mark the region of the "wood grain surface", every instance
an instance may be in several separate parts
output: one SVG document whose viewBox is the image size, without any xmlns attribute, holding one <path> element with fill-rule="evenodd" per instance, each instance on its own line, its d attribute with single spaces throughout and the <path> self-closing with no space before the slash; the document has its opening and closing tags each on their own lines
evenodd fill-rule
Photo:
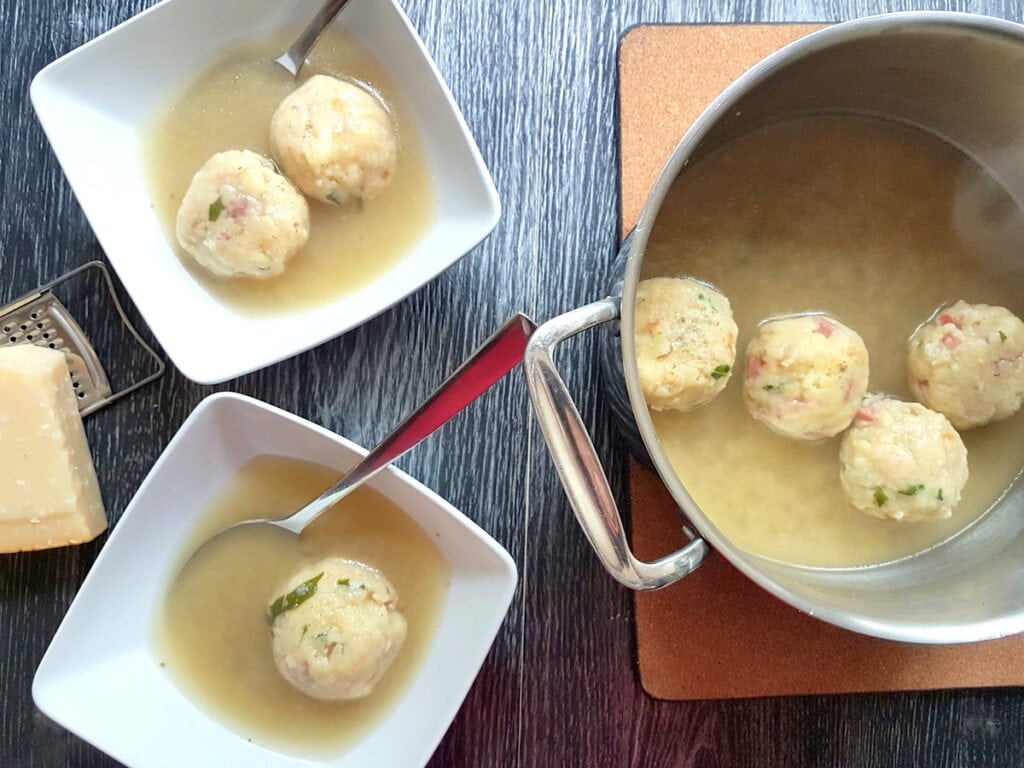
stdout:
<svg viewBox="0 0 1024 768">
<path fill-rule="evenodd" d="M 913 2 L 733 0 L 573 0 L 407 0 L 406 8 L 461 105 L 497 183 L 505 211 L 496 232 L 471 255 L 412 297 L 357 330 L 290 361 L 218 388 L 195 386 L 173 371 L 148 390 L 90 418 L 87 427 L 110 516 L 115 520 L 162 449 L 198 400 L 219 388 L 244 392 L 299 414 L 366 445 L 378 439 L 499 322 L 518 309 L 540 320 L 600 297 L 609 283 L 618 234 L 615 52 L 622 33 L 635 23 L 663 22 L 835 21 L 876 12 L 924 7 Z M 400 463 L 487 529 L 510 550 L 520 567 L 521 582 L 512 610 L 470 695 L 432 762 L 432 766 L 689 766 L 734 768 L 773 766 L 1024 766 L 1024 694 L 1018 689 L 665 704 L 642 694 L 635 669 L 630 595 L 604 575 L 573 519 L 530 415 L 523 380 L 512 376 Z M 101 253 L 27 103 L 28 83 L 43 65 L 151 4 L 145 0 L 1 0 L 0 45 L 7 62 L 0 84 L 0 298 L 10 298 Z M 104 539 L 84 547 L 0 557 L 0 766 L 4 768 L 109 767 L 117 763 L 39 715 L 29 691 L 35 668 Z M 625 454 L 601 391 L 596 334 L 568 344 L 560 358 L 620 498 L 625 499 Z M 1018 2 L 982 0 L 931 6 L 1021 19 L 1024 9 Z"/>
</svg>

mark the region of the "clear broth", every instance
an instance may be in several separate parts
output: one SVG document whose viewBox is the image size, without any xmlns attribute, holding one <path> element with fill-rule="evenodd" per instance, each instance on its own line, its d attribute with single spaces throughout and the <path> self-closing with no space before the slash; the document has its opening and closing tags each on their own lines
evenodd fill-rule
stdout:
<svg viewBox="0 0 1024 768">
<path fill-rule="evenodd" d="M 390 713 L 412 681 L 432 645 L 443 610 L 450 578 L 448 564 L 433 540 L 392 501 L 364 486 L 332 508 L 298 537 L 270 526 L 253 526 L 228 533 L 206 546 L 170 586 L 155 631 L 154 654 L 174 682 L 198 705 L 251 742 L 305 757 L 336 753 L 352 745 Z M 283 581 L 301 566 L 330 555 L 361 561 L 382 571 L 396 587 L 409 630 L 404 647 L 375 690 L 363 700 L 328 704 L 308 697 L 293 688 L 276 672 L 265 610 Z M 280 457 L 262 456 L 245 465 L 204 513 L 183 559 L 229 524 L 248 518 L 280 518 L 298 509 L 338 479 L 336 471 L 314 464 Z"/>
<path fill-rule="evenodd" d="M 398 165 L 386 188 L 372 200 L 336 206 L 310 200 L 310 241 L 291 260 L 282 275 L 266 280 L 248 278 L 222 279 L 205 272 L 179 245 L 174 232 L 177 210 L 194 174 L 213 154 L 230 149 L 249 149 L 270 156 L 269 121 L 277 106 L 298 84 L 274 59 L 292 42 L 294 35 L 280 33 L 274 41 L 237 48 L 200 75 L 155 120 L 144 143 L 144 162 L 151 184 L 153 206 L 182 265 L 205 290 L 224 303 L 241 312 L 268 314 L 299 310 L 326 303 L 352 293 L 384 275 L 418 244 L 435 219 L 437 203 L 432 171 L 414 121 L 401 92 L 380 63 L 341 32 L 330 30 L 321 39 L 300 75 L 299 82 L 315 74 L 328 74 L 362 83 L 380 96 L 393 118 L 399 149 Z"/>
<path fill-rule="evenodd" d="M 905 381 L 906 339 L 940 306 L 957 300 L 1000 305 L 1024 316 L 1024 265 L 1019 256 L 1024 229 L 1024 215 L 1004 191 L 960 151 L 919 130 L 873 118 L 815 116 L 774 123 L 740 138 L 689 167 L 667 196 L 652 232 L 643 263 L 643 277 L 690 275 L 716 285 L 730 299 L 739 329 L 737 369 L 753 329 L 764 318 L 814 310 L 828 312 L 862 334 L 870 354 L 870 390 L 912 399 Z M 970 478 L 952 518 L 939 522 L 904 524 L 871 518 L 848 505 L 839 486 L 838 437 L 812 444 L 778 436 L 749 416 L 743 404 L 738 374 L 713 402 L 691 413 L 650 412 L 660 444 L 686 488 L 710 520 L 733 542 L 752 553 L 803 566 L 842 567 L 878 564 L 916 553 L 945 540 L 978 518 L 1005 492 L 1024 465 L 1023 412 L 1006 421 L 961 433 L 969 453 Z"/>
</svg>

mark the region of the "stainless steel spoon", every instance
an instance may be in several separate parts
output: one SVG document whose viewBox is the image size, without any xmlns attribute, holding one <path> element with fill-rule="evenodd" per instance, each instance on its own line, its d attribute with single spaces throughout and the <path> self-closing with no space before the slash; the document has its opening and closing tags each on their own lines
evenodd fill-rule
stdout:
<svg viewBox="0 0 1024 768">
<path fill-rule="evenodd" d="M 326 29 L 347 4 L 350 0 L 328 0 L 300 35 L 293 45 L 275 61 L 287 70 L 293 77 L 297 77 L 299 71 L 305 62 L 316 43 Z"/>
<path fill-rule="evenodd" d="M 521 362 L 529 339 L 536 325 L 524 314 L 517 314 L 491 336 L 416 410 L 401 423 L 340 480 L 299 511 L 284 519 L 256 519 L 239 522 L 217 533 L 198 548 L 190 557 L 190 561 L 213 541 L 243 526 L 264 525 L 274 526 L 298 534 L 332 506 L 437 430 L 474 401 Z"/>
</svg>

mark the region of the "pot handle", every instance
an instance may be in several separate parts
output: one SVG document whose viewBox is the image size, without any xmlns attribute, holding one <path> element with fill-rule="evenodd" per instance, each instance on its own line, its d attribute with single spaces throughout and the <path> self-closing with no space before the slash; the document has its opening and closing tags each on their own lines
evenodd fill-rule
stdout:
<svg viewBox="0 0 1024 768">
<path fill-rule="evenodd" d="M 601 463 L 576 407 L 553 362 L 554 349 L 564 340 L 592 327 L 617 319 L 620 314 L 620 303 L 618 298 L 606 298 L 551 319 L 536 329 L 526 348 L 524 368 L 534 410 L 555 466 L 576 517 L 603 565 L 618 582 L 634 590 L 650 590 L 667 586 L 692 572 L 710 552 L 704 539 L 696 538 L 680 550 L 653 562 L 639 561 L 631 552 L 617 507 Z"/>
</svg>

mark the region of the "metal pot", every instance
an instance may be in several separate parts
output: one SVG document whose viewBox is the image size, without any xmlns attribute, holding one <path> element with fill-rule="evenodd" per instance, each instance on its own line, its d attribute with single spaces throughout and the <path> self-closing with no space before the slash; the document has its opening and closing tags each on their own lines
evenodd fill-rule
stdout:
<svg viewBox="0 0 1024 768">
<path fill-rule="evenodd" d="M 748 71 L 718 97 L 685 134 L 658 178 L 627 246 L 621 293 L 551 319 L 536 331 L 526 351 L 525 368 L 534 408 L 575 515 L 606 569 L 623 585 L 638 590 L 663 588 L 693 571 L 713 546 L 758 585 L 806 613 L 859 633 L 908 642 L 949 643 L 976 641 L 1024 631 L 1024 483 L 1019 481 L 980 521 L 950 541 L 911 558 L 877 566 L 848 569 L 820 569 L 783 564 L 745 552 L 720 534 L 687 492 L 660 447 L 641 391 L 635 359 L 633 306 L 646 244 L 665 196 L 686 165 L 735 137 L 786 115 L 816 111 L 868 113 L 911 124 L 940 137 L 973 157 L 1020 202 L 1024 195 L 1024 26 L 998 19 L 958 13 L 912 12 L 866 18 L 836 25 L 791 44 Z M 592 443 L 552 358 L 561 341 L 593 326 L 621 321 L 622 368 L 632 413 L 647 452 L 661 478 L 697 532 L 689 545 L 653 563 L 641 562 L 631 552 L 616 504 Z"/>
</svg>

